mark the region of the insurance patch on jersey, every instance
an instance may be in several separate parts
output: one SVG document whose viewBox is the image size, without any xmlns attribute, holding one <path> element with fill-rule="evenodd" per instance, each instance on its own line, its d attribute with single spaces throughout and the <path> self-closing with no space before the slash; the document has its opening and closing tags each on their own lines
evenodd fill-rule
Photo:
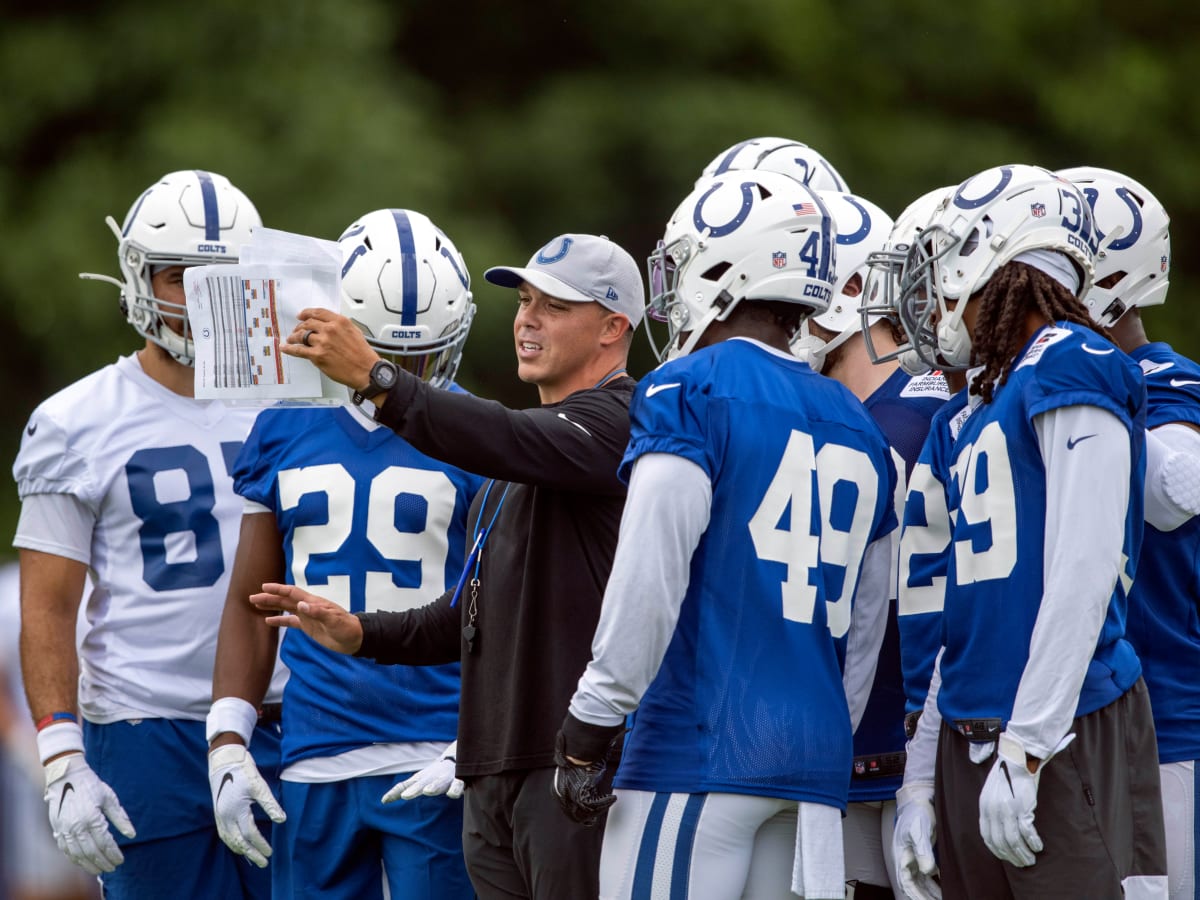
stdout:
<svg viewBox="0 0 1200 900">
<path fill-rule="evenodd" d="M 903 398 L 918 397 L 931 397 L 945 400 L 950 398 L 950 391 L 944 374 L 939 371 L 935 371 L 911 378 L 908 383 L 901 391 L 899 396 Z"/>
</svg>

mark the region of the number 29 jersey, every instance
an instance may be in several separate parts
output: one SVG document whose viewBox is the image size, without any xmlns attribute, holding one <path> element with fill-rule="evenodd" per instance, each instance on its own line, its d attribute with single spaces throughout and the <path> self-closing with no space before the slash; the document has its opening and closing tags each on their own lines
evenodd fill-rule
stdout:
<svg viewBox="0 0 1200 900">
<path fill-rule="evenodd" d="M 425 456 L 385 427 L 370 429 L 345 407 L 265 409 L 249 436 L 234 470 L 237 493 L 273 512 L 283 540 L 288 581 L 334 601 L 352 612 L 399 611 L 429 604 L 455 583 L 463 565 L 467 510 L 483 479 Z M 390 666 L 329 651 L 301 632 L 289 629 L 282 640 L 281 657 L 292 672 L 284 696 L 283 765 L 311 758 L 332 756 L 370 744 L 451 740 L 456 736 L 460 664 L 433 666 Z"/>
<path fill-rule="evenodd" d="M 79 707 L 87 719 L 100 724 L 144 716 L 204 720 L 211 702 L 211 681 L 218 628 L 239 533 L 242 502 L 234 493 L 230 470 L 258 410 L 229 408 L 217 401 L 199 401 L 176 394 L 148 376 L 133 355 L 93 373 L 49 398 L 33 412 L 13 469 L 21 499 L 37 494 L 70 494 L 95 516 L 88 563 L 95 579 L 86 609 L 88 625 L 80 651 Z M 19 545 L 76 559 L 69 549 L 25 544 Z M 270 699 L 277 700 L 283 673 L 277 670 Z"/>
<path fill-rule="evenodd" d="M 1083 716 L 1112 702 L 1130 688 L 1142 672 L 1138 657 L 1124 636 L 1128 585 L 1137 563 L 1141 540 L 1143 508 L 1145 396 L 1140 370 L 1131 360 L 1091 330 L 1068 322 L 1040 330 L 1014 362 L 1006 383 L 998 387 L 991 403 L 978 406 L 964 422 L 954 446 L 947 494 L 953 522 L 943 621 L 944 645 L 938 706 L 945 721 L 998 718 L 1006 727 L 1030 650 L 1030 643 L 1043 596 L 1047 488 L 1045 462 L 1033 421 L 1042 413 L 1075 405 L 1096 406 L 1118 418 L 1127 428 L 1130 444 L 1129 501 L 1125 512 L 1123 558 L 1099 637 L 1082 685 L 1075 716 Z M 1104 490 L 1105 472 L 1096 472 L 1097 489 Z M 1069 444 L 1045 452 L 1070 453 Z"/>
<path fill-rule="evenodd" d="M 885 439 L 860 403 L 842 385 L 818 375 L 797 359 L 744 339 L 733 338 L 665 364 L 641 383 L 631 407 L 632 434 L 620 472 L 627 479 L 634 462 L 644 454 L 669 452 L 703 468 L 713 486 L 709 522 L 692 557 L 687 588 L 675 630 L 658 673 L 641 700 L 614 784 L 619 787 L 668 792 L 729 792 L 845 806 L 851 767 L 851 731 L 840 666 L 865 547 L 895 528 L 893 501 L 896 475 Z"/>
</svg>

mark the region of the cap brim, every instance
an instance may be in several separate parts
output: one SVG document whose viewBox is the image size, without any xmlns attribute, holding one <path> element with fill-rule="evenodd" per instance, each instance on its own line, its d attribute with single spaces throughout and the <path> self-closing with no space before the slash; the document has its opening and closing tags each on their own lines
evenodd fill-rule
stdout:
<svg viewBox="0 0 1200 900">
<path fill-rule="evenodd" d="M 484 272 L 484 277 L 488 282 L 502 287 L 519 288 L 522 283 L 527 283 L 548 295 L 559 299 L 576 302 L 598 302 L 593 298 L 572 287 L 565 282 L 539 269 L 512 267 L 491 267 Z"/>
</svg>

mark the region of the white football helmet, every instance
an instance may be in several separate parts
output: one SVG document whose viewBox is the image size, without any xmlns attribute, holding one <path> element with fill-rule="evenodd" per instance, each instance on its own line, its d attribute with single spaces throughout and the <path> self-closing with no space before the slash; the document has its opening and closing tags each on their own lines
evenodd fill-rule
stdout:
<svg viewBox="0 0 1200 900">
<path fill-rule="evenodd" d="M 1138 182 L 1116 171 L 1092 167 L 1076 167 L 1058 172 L 1081 188 L 1091 208 L 1100 243 L 1095 262 L 1094 287 L 1083 297 L 1091 318 L 1103 327 L 1111 327 L 1129 308 L 1159 305 L 1166 301 L 1170 261 L 1169 215 L 1151 192 Z M 1105 287 L 1097 286 L 1108 278 L 1115 282 Z"/>
<path fill-rule="evenodd" d="M 929 371 L 929 366 L 914 352 L 912 339 L 893 350 L 882 351 L 875 346 L 870 325 L 882 318 L 887 318 L 899 327 L 901 322 L 899 303 L 901 274 L 908 249 L 931 219 L 937 206 L 954 190 L 954 186 L 944 186 L 928 192 L 909 204 L 895 221 L 891 231 L 882 247 L 870 253 L 867 259 L 869 270 L 859 308 L 860 320 L 868 353 L 873 363 L 879 364 L 897 359 L 909 374 L 918 375 Z"/>
<path fill-rule="evenodd" d="M 668 336 L 662 349 L 657 346 L 651 327 L 646 328 L 659 362 L 691 353 L 710 323 L 725 320 L 742 300 L 780 301 L 798 304 L 815 313 L 827 310 L 835 277 L 835 223 L 818 194 L 791 178 L 775 172 L 733 171 L 700 182 L 672 215 L 660 245 L 648 261 L 651 296 L 646 313 L 652 320 L 668 323 Z"/>
<path fill-rule="evenodd" d="M 814 190 L 848 192 L 848 186 L 836 169 L 816 150 L 802 143 L 783 138 L 763 137 L 740 142 L 718 154 L 704 169 L 696 184 L 732 170 L 753 170 L 778 172 L 789 176 Z"/>
<path fill-rule="evenodd" d="M 110 215 L 105 221 L 118 239 L 118 258 L 123 279 L 83 272 L 81 278 L 106 281 L 120 287 L 122 312 L 138 333 L 167 350 L 179 362 L 192 366 L 194 358 L 185 305 L 168 302 L 154 296 L 151 283 L 155 268 L 176 265 L 188 266 L 237 262 L 242 245 L 249 242 L 252 229 L 262 226 L 261 217 L 246 195 L 220 174 L 197 170 L 170 172 L 145 191 L 130 208 L 121 227 Z"/>
<path fill-rule="evenodd" d="M 343 254 L 341 278 L 342 313 L 356 323 L 374 349 L 408 371 L 440 388 L 454 380 L 475 312 L 467 266 L 454 244 L 426 215 L 407 209 L 382 209 L 365 214 L 348 227 L 339 239 Z"/>
<path fill-rule="evenodd" d="M 837 236 L 837 277 L 831 302 L 827 310 L 805 320 L 792 344 L 793 352 L 817 372 L 822 371 L 827 355 L 863 329 L 863 318 L 858 311 L 868 274 L 868 257 L 882 248 L 894 223 L 889 215 L 869 200 L 852 194 L 821 190 L 818 194 L 834 219 Z M 827 342 L 810 332 L 810 321 L 839 336 Z"/>
<path fill-rule="evenodd" d="M 968 301 L 1000 268 L 1022 253 L 1039 249 L 1061 252 L 1074 263 L 1080 277 L 1079 297 L 1085 296 L 1092 285 L 1094 256 L 1099 245 L 1089 205 L 1078 187 L 1045 168 L 1026 165 L 1008 165 L 991 168 L 964 181 L 939 204 L 931 221 L 909 248 L 902 275 L 901 318 L 913 346 L 930 367 L 965 369 L 971 362 L 971 339 L 962 319 Z M 932 326 L 934 310 L 938 311 L 936 329 Z M 946 301 L 956 301 L 952 310 Z"/>
</svg>

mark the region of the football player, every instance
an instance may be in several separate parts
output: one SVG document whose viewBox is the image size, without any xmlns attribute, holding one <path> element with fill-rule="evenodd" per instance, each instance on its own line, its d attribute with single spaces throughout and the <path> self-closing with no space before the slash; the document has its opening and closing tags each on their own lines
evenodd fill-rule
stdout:
<svg viewBox="0 0 1200 900">
<path fill-rule="evenodd" d="M 940 372 L 911 376 L 893 359 L 875 366 L 868 352 L 859 308 L 868 274 L 868 257 L 882 251 L 891 236 L 893 220 L 874 203 L 851 194 L 821 192 L 820 197 L 834 217 L 837 229 L 837 281 L 829 309 L 806 320 L 801 329 L 805 336 L 793 343 L 793 350 L 812 367 L 847 386 L 880 426 L 892 450 L 898 473 L 897 514 L 903 502 L 905 483 L 928 432 L 930 419 L 950 396 L 945 378 Z M 854 755 L 849 805 L 843 822 L 847 880 L 854 885 L 857 900 L 890 896 L 893 873 L 891 850 L 896 794 L 904 768 L 904 697 L 894 593 L 888 584 L 888 622 L 873 683 L 856 686 L 862 693 L 865 712 L 854 736 Z M 905 338 L 897 321 L 880 315 L 864 320 L 875 348 L 895 350 Z"/>
<path fill-rule="evenodd" d="M 896 476 L 884 438 L 865 410 L 841 384 L 819 377 L 788 351 L 801 319 L 827 308 L 835 279 L 833 219 L 816 193 L 791 178 L 764 171 L 735 171 L 702 180 L 669 220 L 663 243 L 650 260 L 652 298 L 647 313 L 668 323 L 664 363 L 640 384 L 631 408 L 632 436 L 620 474 L 630 483 L 612 574 L 609 578 L 592 652 L 558 739 L 555 788 L 566 814 L 586 822 L 615 801 L 599 786 L 609 745 L 638 711 L 613 783 L 616 785 L 615 805 L 608 817 L 601 861 L 601 897 L 844 896 L 840 817 L 845 809 L 852 737 L 845 681 L 870 684 L 885 620 Z M 860 579 L 872 603 L 851 603 Z"/>
<path fill-rule="evenodd" d="M 1036 166 L 1010 165 L 986 170 L 958 186 L 908 252 L 901 303 L 925 361 L 979 366 L 970 376 L 969 414 L 951 449 L 949 497 L 953 518 L 943 620 L 944 643 L 908 756 L 894 835 L 899 882 L 912 897 L 937 896 L 931 845 L 936 820 L 942 885 L 948 895 L 977 897 L 1108 896 L 1156 888 L 1166 869 L 1151 711 L 1138 657 L 1124 635 L 1127 594 L 1138 556 L 1143 501 L 1145 393 L 1138 368 L 1097 331 L 1080 299 L 1090 289 L 1098 240 L 1087 199 L 1075 186 Z M 1095 490 L 1095 472 L 1105 472 L 1105 491 Z M 919 339 L 933 334 L 936 348 Z"/>
<path fill-rule="evenodd" d="M 246 501 L 238 553 L 220 632 L 208 729 L 210 775 L 218 827 L 229 846 L 264 867 L 272 849 L 253 826 L 252 801 L 272 809 L 274 804 L 246 752 L 251 724 L 267 686 L 279 636 L 246 601 L 265 582 L 285 582 L 315 589 L 352 612 L 411 609 L 454 584 L 465 553 L 466 510 L 483 480 L 425 456 L 355 405 L 268 409 L 259 416 L 234 467 L 235 489 Z M 420 795 L 462 790 L 454 781 L 453 741 L 457 725 L 460 665 L 384 666 L 329 651 L 298 630 L 285 636 L 280 654 L 291 672 L 283 700 L 282 805 L 288 818 L 276 827 L 271 869 L 274 897 L 381 898 L 384 872 L 393 897 L 435 900 L 474 896 L 462 861 L 462 804 Z M 453 380 L 475 310 L 466 265 L 454 245 L 432 221 L 415 210 L 383 209 L 363 215 L 342 234 L 342 307 L 379 354 L 435 386 L 459 391 Z M 387 807 L 401 796 L 415 799 Z M 389 791 L 399 775 L 408 780 Z"/>
<path fill-rule="evenodd" d="M 183 272 L 190 265 L 233 262 L 261 219 L 250 200 L 223 176 L 203 171 L 178 171 L 164 176 L 137 198 L 120 228 L 111 218 L 123 279 L 93 275 L 120 287 L 122 311 L 146 345 L 49 398 L 31 416 L 13 469 L 23 507 L 14 543 L 21 551 L 22 671 L 46 775 L 46 800 L 57 843 L 76 863 L 101 877 L 107 898 L 178 898 L 182 884 L 193 898 L 269 897 L 267 874 L 227 851 L 213 826 L 204 758 L 204 732 L 220 611 L 232 566 L 242 503 L 233 491 L 232 466 L 256 412 L 193 399 L 193 354 L 184 301 Z M 275 780 L 278 763 L 278 725 L 268 715 L 251 718 L 255 757 L 266 778 Z M 87 570 L 95 581 L 85 613 L 89 624 L 78 655 L 74 644 L 76 616 Z M 280 669 L 265 692 L 267 702 L 277 702 L 283 683 Z"/>
<path fill-rule="evenodd" d="M 1092 318 L 1109 330 L 1116 344 L 1140 364 L 1147 385 L 1148 469 L 1146 485 L 1146 527 L 1135 580 L 1130 592 L 1127 633 L 1140 658 L 1153 709 L 1161 776 L 1170 897 L 1200 898 L 1195 869 L 1196 800 L 1195 763 L 1200 757 L 1200 621 L 1197 617 L 1197 560 L 1200 556 L 1200 522 L 1194 506 L 1200 481 L 1187 469 L 1200 455 L 1200 367 L 1162 342 L 1149 342 L 1140 310 L 1166 302 L 1170 259 L 1169 217 L 1161 204 L 1146 187 L 1119 172 L 1081 166 L 1058 173 L 1080 187 L 1091 206 L 1101 241 L 1095 267 L 1095 283 L 1084 299 Z"/>
<path fill-rule="evenodd" d="M 937 409 L 928 424 L 928 433 L 915 462 L 908 460 L 908 480 L 899 545 L 897 600 L 897 622 L 908 734 L 924 703 L 936 655 L 941 643 L 941 603 L 940 578 L 944 578 L 949 537 L 949 523 L 945 487 L 946 480 L 945 457 L 962 422 L 959 414 L 966 406 L 965 373 L 938 360 L 951 397 Z M 928 192 L 911 203 L 897 219 L 883 249 L 869 254 L 870 271 L 860 310 L 866 328 L 863 335 L 869 357 L 878 365 L 898 363 L 906 372 L 927 373 L 931 368 L 916 352 L 903 327 L 899 306 L 899 279 L 905 255 L 940 203 L 955 188 L 945 187 Z M 881 319 L 888 323 L 886 330 L 874 323 Z"/>
</svg>

